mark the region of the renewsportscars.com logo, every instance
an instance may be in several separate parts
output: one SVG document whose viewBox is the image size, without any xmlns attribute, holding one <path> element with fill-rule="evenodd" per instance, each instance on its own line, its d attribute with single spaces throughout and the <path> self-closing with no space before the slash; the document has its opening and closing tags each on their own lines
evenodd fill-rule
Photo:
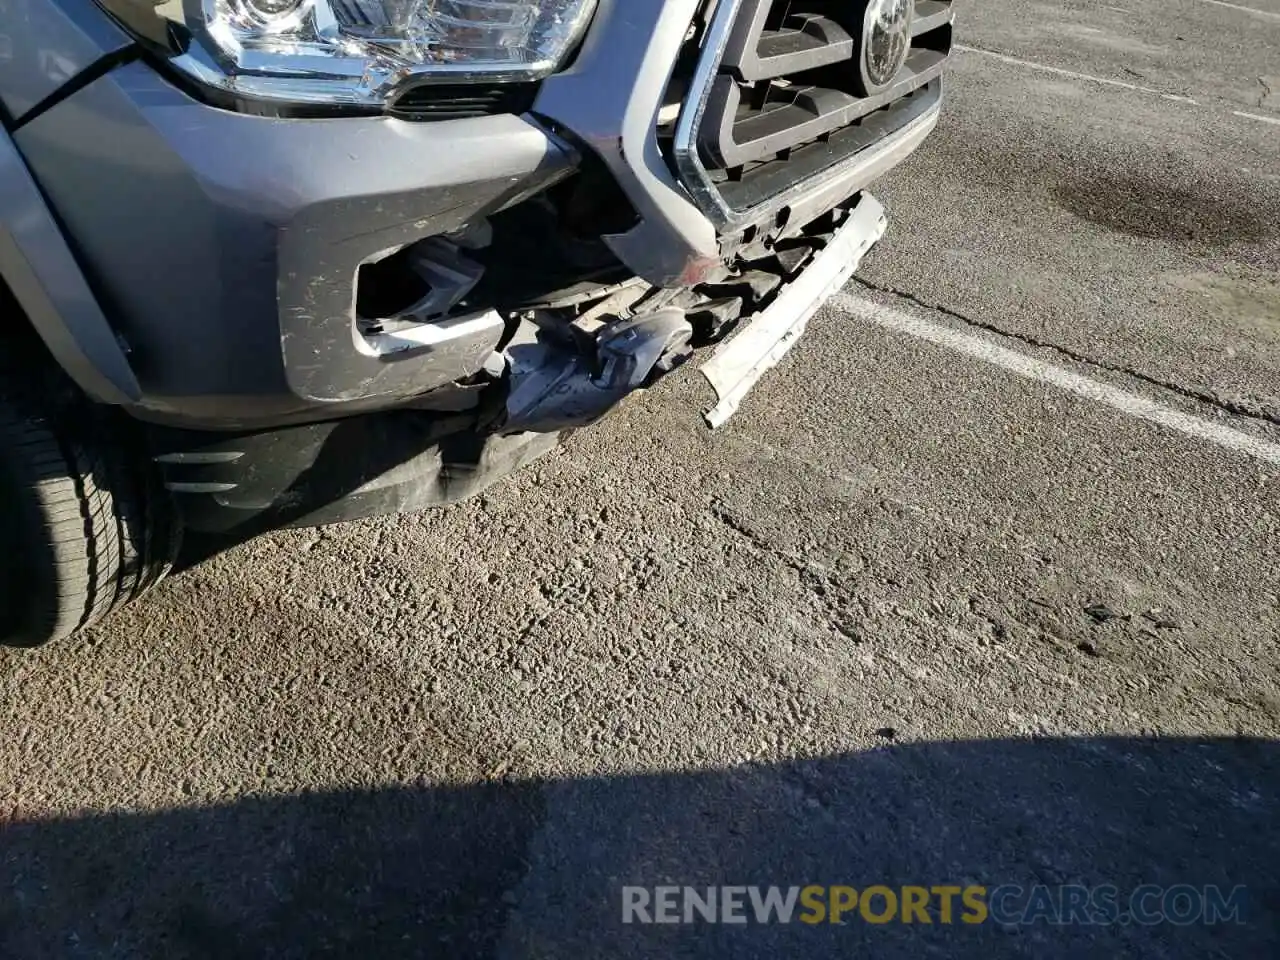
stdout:
<svg viewBox="0 0 1280 960">
<path fill-rule="evenodd" d="M 1021 886 L 1009 884 L 991 888 L 975 885 L 948 884 L 927 886 L 824 886 L 626 886 L 622 888 L 622 923 L 663 924 L 838 924 L 848 922 L 922 924 L 1081 925 L 1172 924 L 1176 925 L 1241 923 L 1246 893 L 1245 887 L 1139 885 L 1124 893 L 1114 885 Z"/>
</svg>

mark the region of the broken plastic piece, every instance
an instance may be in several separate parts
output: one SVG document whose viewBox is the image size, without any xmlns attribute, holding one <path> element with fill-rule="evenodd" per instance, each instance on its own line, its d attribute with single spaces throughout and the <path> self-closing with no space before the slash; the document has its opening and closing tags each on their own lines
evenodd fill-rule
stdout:
<svg viewBox="0 0 1280 960">
<path fill-rule="evenodd" d="M 734 328 L 744 310 L 744 302 L 741 296 L 710 301 L 689 315 L 689 319 L 699 343 L 703 345 L 718 342 Z"/>
<path fill-rule="evenodd" d="M 611 323 L 601 329 L 596 339 L 597 357 L 586 356 L 570 344 L 554 339 L 548 331 L 537 330 L 532 337 L 518 338 L 507 349 L 511 381 L 504 432 L 553 432 L 587 425 L 599 419 L 626 396 L 645 385 L 653 374 L 667 372 L 688 356 L 693 329 L 680 309 L 668 309 Z"/>
<path fill-rule="evenodd" d="M 855 271 L 862 258 L 884 233 L 886 222 L 883 206 L 869 194 L 862 194 L 851 218 L 840 226 L 826 248 L 796 280 L 781 290 L 773 304 L 757 316 L 740 332 L 718 348 L 711 361 L 702 367 L 702 372 L 717 392 L 719 403 L 704 416 L 713 430 L 728 421 L 738 409 L 741 402 L 760 378 L 786 355 L 803 334 L 808 322 L 830 295 L 839 290 Z"/>
</svg>

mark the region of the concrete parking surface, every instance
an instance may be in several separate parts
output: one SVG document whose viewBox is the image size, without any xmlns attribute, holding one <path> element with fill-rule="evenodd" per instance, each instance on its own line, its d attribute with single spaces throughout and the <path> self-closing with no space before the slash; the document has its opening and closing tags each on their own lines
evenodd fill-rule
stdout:
<svg viewBox="0 0 1280 960">
<path fill-rule="evenodd" d="M 1275 956 L 1280 948 L 1280 238 L 1280 0 L 963 1 L 945 119 L 928 146 L 875 190 L 890 210 L 891 229 L 854 282 L 722 432 L 707 433 L 699 417 L 711 394 L 692 366 L 481 499 L 450 511 L 269 536 L 196 565 L 80 641 L 36 653 L 0 652 L 0 957 L 446 956 L 450 957 Z M 1245 887 L 1238 924 L 891 923 L 623 925 L 622 887 L 670 885 L 1041 885 Z"/>
</svg>

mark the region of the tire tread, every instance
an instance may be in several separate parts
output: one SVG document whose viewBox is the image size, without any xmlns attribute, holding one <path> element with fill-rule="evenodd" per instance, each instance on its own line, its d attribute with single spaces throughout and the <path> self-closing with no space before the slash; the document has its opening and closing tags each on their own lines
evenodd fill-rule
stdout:
<svg viewBox="0 0 1280 960">
<path fill-rule="evenodd" d="M 0 353 L 0 457 L 9 465 L 5 474 L 14 489 L 3 494 L 21 499 L 22 521 L 37 539 L 48 566 L 31 575 L 38 577 L 32 597 L 12 589 L 21 611 L 0 611 L 0 641 L 21 646 L 33 646 L 62 639 L 97 622 L 114 608 L 134 600 L 161 581 L 172 568 L 178 540 L 177 516 L 144 451 L 116 411 L 90 404 L 48 370 L 36 376 Z"/>
</svg>

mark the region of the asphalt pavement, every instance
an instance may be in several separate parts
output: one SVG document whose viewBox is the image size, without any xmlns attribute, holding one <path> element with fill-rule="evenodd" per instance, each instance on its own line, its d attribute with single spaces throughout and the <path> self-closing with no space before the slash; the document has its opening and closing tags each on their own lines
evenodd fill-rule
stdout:
<svg viewBox="0 0 1280 960">
<path fill-rule="evenodd" d="M 711 393 L 690 365 L 520 475 L 454 510 L 267 536 L 195 565 L 82 639 L 36 653 L 0 653 L 0 957 L 624 957 L 1025 956 L 1256 957 L 1280 955 L 1280 80 L 1280 0 L 962 1 L 945 117 L 931 142 L 874 190 L 890 210 L 890 230 L 858 276 L 721 432 L 700 422 Z M 623 923 L 623 887 L 666 885 L 1048 888 L 1143 889 L 1243 890 L 1234 921 L 1074 922 L 869 922 L 853 911 L 842 923 Z"/>
</svg>

